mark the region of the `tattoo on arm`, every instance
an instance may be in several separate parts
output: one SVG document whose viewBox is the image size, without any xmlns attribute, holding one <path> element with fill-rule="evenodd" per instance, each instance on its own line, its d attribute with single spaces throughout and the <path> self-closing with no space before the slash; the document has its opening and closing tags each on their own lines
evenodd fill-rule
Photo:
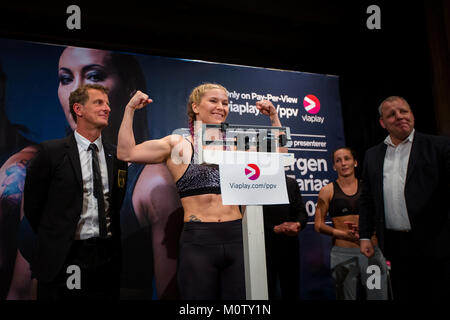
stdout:
<svg viewBox="0 0 450 320">
<path fill-rule="evenodd" d="M 189 222 L 201 222 L 201 220 L 194 215 L 190 215 L 189 218 Z"/>
<path fill-rule="evenodd" d="M 26 171 L 26 169 L 30 161 L 28 160 L 20 160 L 6 169 L 5 173 L 7 177 L 1 182 L 1 187 L 4 187 L 4 191 L 0 196 L 1 201 L 5 201 L 11 205 L 20 205 L 24 187 Z"/>
</svg>

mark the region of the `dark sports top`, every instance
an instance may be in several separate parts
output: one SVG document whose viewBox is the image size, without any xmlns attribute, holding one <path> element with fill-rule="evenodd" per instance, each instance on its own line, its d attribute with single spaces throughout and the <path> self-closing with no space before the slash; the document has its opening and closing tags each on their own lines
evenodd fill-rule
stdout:
<svg viewBox="0 0 450 320">
<path fill-rule="evenodd" d="M 359 215 L 358 209 L 359 201 L 361 190 L 361 183 L 359 180 L 358 183 L 357 192 L 353 195 L 350 196 L 345 194 L 341 189 L 338 183 L 335 180 L 333 183 L 334 193 L 331 201 L 329 207 L 329 214 L 331 218 L 340 216 L 353 215 Z"/>
<path fill-rule="evenodd" d="M 194 149 L 192 143 L 191 144 L 192 152 L 191 161 L 183 175 L 176 183 L 180 198 L 197 195 L 208 194 L 221 194 L 220 183 L 220 178 L 218 166 L 216 165 L 197 164 L 194 158 Z"/>
</svg>

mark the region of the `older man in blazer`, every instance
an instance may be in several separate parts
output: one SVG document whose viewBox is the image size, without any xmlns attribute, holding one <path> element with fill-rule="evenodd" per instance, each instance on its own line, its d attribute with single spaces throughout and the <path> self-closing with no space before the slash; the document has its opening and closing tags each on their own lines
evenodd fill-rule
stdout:
<svg viewBox="0 0 450 320">
<path fill-rule="evenodd" d="M 387 130 L 389 135 L 383 142 L 371 148 L 366 152 L 363 173 L 363 188 L 360 200 L 360 246 L 362 253 L 369 257 L 373 255 L 373 246 L 369 239 L 375 231 L 381 247 L 386 257 L 391 263 L 391 274 L 394 299 L 421 299 L 448 298 L 450 294 L 450 144 L 450 138 L 422 134 L 414 130 L 414 116 L 408 103 L 403 97 L 391 96 L 383 101 L 379 108 L 381 126 Z"/>
<path fill-rule="evenodd" d="M 121 264 L 119 212 L 125 190 L 127 163 L 117 160 L 115 147 L 104 141 L 101 136 L 102 129 L 107 126 L 110 110 L 107 89 L 99 85 L 83 85 L 70 95 L 71 112 L 77 124 L 77 130 L 66 138 L 43 142 L 40 146 L 38 154 L 27 169 L 24 191 L 24 212 L 38 238 L 36 246 L 33 268 L 38 280 L 38 299 L 115 299 L 119 297 Z"/>
</svg>

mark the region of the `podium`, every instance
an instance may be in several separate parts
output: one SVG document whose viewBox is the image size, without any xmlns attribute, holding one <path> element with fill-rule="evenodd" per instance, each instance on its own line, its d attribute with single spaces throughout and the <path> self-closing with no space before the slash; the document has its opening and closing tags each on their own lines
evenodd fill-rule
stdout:
<svg viewBox="0 0 450 320">
<path fill-rule="evenodd" d="M 284 189 L 281 194 L 274 194 L 275 200 L 269 203 L 265 203 L 266 197 L 261 197 L 262 203 L 248 202 L 244 199 L 237 199 L 222 192 L 222 196 L 225 204 L 241 205 L 245 206 L 242 223 L 244 257 L 246 296 L 247 300 L 268 300 L 267 273 L 266 266 L 265 243 L 263 211 L 263 204 L 276 204 L 279 198 L 288 199 L 287 195 L 284 172 L 284 166 L 290 166 L 294 161 L 293 154 L 283 153 L 277 153 L 280 147 L 285 148 L 291 145 L 290 131 L 288 127 L 255 126 L 235 125 L 224 123 L 217 125 L 196 123 L 195 127 L 196 143 L 195 149 L 198 153 L 198 162 L 204 164 L 217 164 L 221 173 L 221 187 L 223 182 L 222 167 L 226 165 L 237 166 L 244 160 L 244 166 L 247 159 L 246 155 L 266 158 L 271 156 L 281 157 L 282 180 L 284 184 Z M 227 196 L 232 198 L 226 200 Z"/>
</svg>

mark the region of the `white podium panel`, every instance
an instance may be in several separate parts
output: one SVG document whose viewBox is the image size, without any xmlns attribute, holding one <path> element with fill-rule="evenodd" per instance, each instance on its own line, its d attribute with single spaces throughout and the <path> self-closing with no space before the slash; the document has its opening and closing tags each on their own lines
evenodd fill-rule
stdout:
<svg viewBox="0 0 450 320">
<path fill-rule="evenodd" d="M 268 300 L 267 274 L 266 265 L 264 229 L 263 210 L 262 206 L 247 206 L 244 214 L 242 223 L 243 233 L 244 255 L 245 274 L 246 294 L 246 300 Z"/>
<path fill-rule="evenodd" d="M 229 152 L 228 154 L 233 157 L 219 165 L 221 193 L 224 205 L 256 205 L 285 204 L 290 203 L 287 194 L 285 172 L 282 159 L 279 153 L 236 152 Z"/>
</svg>

